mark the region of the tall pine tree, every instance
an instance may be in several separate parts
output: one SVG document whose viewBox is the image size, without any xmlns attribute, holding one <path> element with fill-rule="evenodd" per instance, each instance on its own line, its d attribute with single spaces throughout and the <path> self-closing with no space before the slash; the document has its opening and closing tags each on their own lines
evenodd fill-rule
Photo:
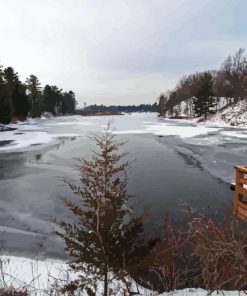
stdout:
<svg viewBox="0 0 247 296">
<path fill-rule="evenodd" d="M 44 111 L 52 113 L 53 115 L 57 115 L 60 111 L 62 104 L 63 97 L 62 92 L 63 91 L 56 86 L 45 85 L 43 92 L 43 107 Z"/>
<path fill-rule="evenodd" d="M 127 193 L 127 181 L 126 170 L 129 164 L 128 161 L 124 161 L 125 154 L 119 152 L 120 147 L 124 144 L 117 142 L 108 125 L 104 135 L 100 137 L 95 135 L 93 139 L 99 150 L 94 152 L 91 160 L 87 160 L 83 159 L 79 167 L 81 187 L 68 183 L 69 188 L 72 190 L 76 197 L 75 202 L 68 198 L 62 198 L 65 205 L 73 214 L 75 222 L 55 221 L 62 229 L 56 233 L 65 241 L 66 249 L 70 256 L 69 264 L 72 269 L 78 272 L 82 272 L 79 278 L 69 284 L 64 288 L 68 290 L 85 289 L 92 293 L 96 293 L 95 288 L 100 280 L 104 283 L 104 296 L 109 296 L 109 285 L 114 281 L 118 280 L 124 282 L 129 289 L 127 282 L 127 268 L 135 265 L 147 255 L 154 245 L 155 240 L 146 241 L 143 237 L 143 215 L 134 215 L 132 211 L 127 207 L 129 196 Z"/>
<path fill-rule="evenodd" d="M 30 75 L 30 77 L 26 79 L 26 83 L 30 105 L 30 113 L 31 117 L 38 117 L 41 115 L 42 111 L 42 92 L 41 85 L 38 79 L 35 75 Z"/>
<path fill-rule="evenodd" d="M 205 73 L 201 80 L 199 88 L 193 99 L 194 109 L 195 114 L 198 116 L 204 116 L 205 120 L 209 116 L 207 115 L 214 112 L 213 108 L 215 107 L 215 100 L 212 88 L 213 88 L 213 79 L 211 74 L 207 72 L 205 72 Z"/>
<path fill-rule="evenodd" d="M 4 71 L 5 86 L 8 94 L 8 98 L 11 112 L 11 119 L 14 117 L 20 119 L 25 119 L 27 116 L 30 109 L 30 107 L 26 93 L 26 89 L 24 83 L 23 85 L 19 79 L 18 74 L 19 73 L 16 73 L 12 67 L 7 67 Z"/>
<path fill-rule="evenodd" d="M 61 112 L 64 114 L 74 114 L 75 112 L 76 102 L 75 95 L 73 91 L 68 91 L 70 92 L 65 92 L 62 94 L 63 98 L 62 99 L 62 103 Z"/>
<path fill-rule="evenodd" d="M 12 118 L 13 114 L 13 107 L 11 99 L 10 93 L 7 89 L 4 78 L 4 73 L 3 68 L 4 67 L 0 66 L 0 123 L 2 123 L 6 124 L 10 122 Z"/>
</svg>

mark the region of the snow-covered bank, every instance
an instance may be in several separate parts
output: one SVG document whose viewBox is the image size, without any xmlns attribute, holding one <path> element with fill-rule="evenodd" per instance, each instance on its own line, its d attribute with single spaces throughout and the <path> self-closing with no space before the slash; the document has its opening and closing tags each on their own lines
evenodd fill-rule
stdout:
<svg viewBox="0 0 247 296">
<path fill-rule="evenodd" d="M 68 269 L 66 264 L 64 261 L 48 260 L 42 261 L 34 260 L 27 258 L 23 257 L 7 256 L 1 256 L 1 274 L 4 275 L 4 280 L 8 287 L 12 285 L 17 288 L 20 284 L 25 285 L 30 285 L 34 288 L 41 289 L 47 289 L 52 283 L 56 278 L 62 278 L 62 276 Z M 0 278 L 0 282 L 2 285 L 1 280 Z"/>
<path fill-rule="evenodd" d="M 34 260 L 25 257 L 5 256 L 1 257 L 0 283 L 0 287 L 10 287 L 12 286 L 16 288 L 24 287 L 28 287 L 28 291 L 34 296 L 61 295 L 61 294 L 48 293 L 52 289 L 66 283 L 77 278 L 76 274 L 72 271 L 69 268 L 65 261 L 57 261 L 48 259 L 44 261 Z M 135 295 L 152 296 L 157 295 L 157 293 L 143 288 L 133 281 L 132 280 L 133 285 L 132 290 L 136 291 Z M 117 291 L 115 296 L 121 296 L 122 294 L 118 287 L 124 286 L 121 283 L 113 282 L 112 288 Z M 96 295 L 98 296 L 102 295 L 103 283 L 99 282 Z M 80 296 L 88 296 L 87 292 L 82 292 Z M 138 290 L 140 294 L 137 293 Z"/>
<path fill-rule="evenodd" d="M 17 288 L 24 286 L 28 286 L 31 293 L 33 295 L 45 296 L 51 287 L 59 280 L 74 279 L 73 275 L 64 261 L 48 260 L 40 261 L 22 257 L 6 256 L 1 256 L 1 269 L 0 286 L 4 284 L 6 286 L 13 286 Z M 137 292 L 132 295 L 149 296 L 186 296 L 190 295 L 199 296 L 208 296 L 210 292 L 202 289 L 196 289 L 190 288 L 168 292 L 166 292 L 159 294 L 157 292 L 145 289 L 133 282 L 133 291 Z M 215 291 L 210 293 L 211 296 L 242 296 L 247 295 L 245 291 Z M 97 295 L 101 295 L 100 286 Z M 87 295 L 87 293 L 82 293 L 81 296 Z"/>
<path fill-rule="evenodd" d="M 227 107 L 213 115 L 209 116 L 209 117 L 206 121 L 202 121 L 202 123 L 206 123 L 207 125 L 211 125 L 223 127 L 236 127 L 240 128 L 243 127 L 247 127 L 247 101 L 243 100 L 245 101 L 241 101 L 234 105 Z"/>
<path fill-rule="evenodd" d="M 216 296 L 242 296 L 246 295 L 246 292 L 244 291 L 217 291 L 211 292 L 201 289 L 194 289 L 190 288 L 190 289 L 177 290 L 175 291 L 159 294 L 159 296 L 172 296 L 170 295 L 179 296 L 185 296 L 189 295 L 200 296 L 209 296 L 207 295 Z"/>
<path fill-rule="evenodd" d="M 13 286 L 17 288 L 24 286 L 28 286 L 31 293 L 33 295 L 45 296 L 49 289 L 54 285 L 56 281 L 69 279 L 73 279 L 73 276 L 69 270 L 67 264 L 63 261 L 47 260 L 43 261 L 33 260 L 24 257 L 2 256 L 1 259 L 1 269 L 0 286 L 4 284 L 6 286 Z M 149 296 L 185 296 L 189 295 L 200 296 L 205 296 L 209 295 L 209 291 L 201 289 L 196 289 L 190 288 L 168 292 L 166 292 L 159 294 L 157 292 L 145 289 L 133 282 L 133 291 L 137 292 L 132 295 Z M 226 296 L 242 296 L 246 295 L 246 292 L 234 291 L 216 291 L 210 293 L 210 295 L 215 296 L 223 295 Z M 101 295 L 100 286 L 97 295 Z M 87 295 L 87 293 L 82 293 L 81 296 Z M 137 293 L 138 290 L 140 294 Z"/>
</svg>

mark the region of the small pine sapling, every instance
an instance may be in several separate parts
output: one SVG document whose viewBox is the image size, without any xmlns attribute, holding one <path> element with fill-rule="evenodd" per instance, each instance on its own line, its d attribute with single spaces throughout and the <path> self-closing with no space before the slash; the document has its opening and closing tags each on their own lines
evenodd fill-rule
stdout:
<svg viewBox="0 0 247 296">
<path fill-rule="evenodd" d="M 67 285 L 64 289 L 71 290 L 78 290 L 93 291 L 99 282 L 103 282 L 104 296 L 111 295 L 110 285 L 121 281 L 125 286 L 128 294 L 131 294 L 130 289 L 130 284 L 128 280 L 128 267 L 135 266 L 152 250 L 156 240 L 146 240 L 143 236 L 143 214 L 135 215 L 130 209 L 127 204 L 130 196 L 127 192 L 127 170 L 129 166 L 129 162 L 126 158 L 126 153 L 121 153 L 120 150 L 124 143 L 118 143 L 115 136 L 112 132 L 111 124 L 108 124 L 104 134 L 101 136 L 96 135 L 91 138 L 98 148 L 93 154 L 90 160 L 82 159 L 79 166 L 79 170 L 81 187 L 66 181 L 66 183 L 75 195 L 77 202 L 65 197 L 62 200 L 65 206 L 72 212 L 74 219 L 73 223 L 60 220 L 54 220 L 60 229 L 57 233 L 65 242 L 66 250 L 70 256 L 69 265 L 72 269 L 80 274 L 77 279 Z"/>
</svg>

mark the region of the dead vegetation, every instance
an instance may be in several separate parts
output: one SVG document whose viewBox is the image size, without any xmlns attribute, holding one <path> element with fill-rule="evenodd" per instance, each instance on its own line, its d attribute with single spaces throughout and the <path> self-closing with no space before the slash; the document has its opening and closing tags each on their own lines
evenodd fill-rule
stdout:
<svg viewBox="0 0 247 296">
<path fill-rule="evenodd" d="M 197 288 L 198 287 L 203 288 L 209 291 L 228 290 L 247 290 L 247 230 L 245 225 L 231 214 L 226 214 L 222 222 L 215 222 L 210 218 L 202 214 L 194 212 L 192 208 L 188 208 L 188 222 L 183 230 L 176 229 L 167 219 L 165 226 L 165 235 L 164 239 L 155 250 L 149 263 L 153 262 L 148 268 L 152 280 L 148 285 L 160 292 L 191 287 Z"/>
<path fill-rule="evenodd" d="M 5 289 L 4 288 L 0 289 L 0 296 L 29 296 L 30 294 L 25 290 L 20 290 L 20 291 L 13 287 L 11 288 L 12 287 Z"/>
<path fill-rule="evenodd" d="M 220 223 L 216 224 L 209 218 L 201 214 L 193 214 L 191 220 L 188 225 L 188 241 L 192 246 L 193 252 L 193 256 L 197 257 L 200 263 L 202 286 L 208 290 L 245 290 L 247 287 L 247 236 L 246 227 L 243 227 L 237 219 L 231 215 L 226 216 L 224 220 Z"/>
</svg>

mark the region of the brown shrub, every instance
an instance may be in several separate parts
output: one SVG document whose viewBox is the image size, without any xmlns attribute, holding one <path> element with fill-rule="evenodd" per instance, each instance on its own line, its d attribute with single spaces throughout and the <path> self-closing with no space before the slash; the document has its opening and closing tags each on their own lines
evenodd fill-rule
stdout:
<svg viewBox="0 0 247 296">
<path fill-rule="evenodd" d="M 169 219 L 165 220 L 164 234 L 164 238 L 156 247 L 149 258 L 145 259 L 146 267 L 146 273 L 142 279 L 142 285 L 148 278 L 150 288 L 159 292 L 170 291 L 187 287 L 196 287 L 200 285 L 200 267 L 199 263 L 191 253 L 193 252 L 192 247 L 188 242 L 188 229 L 176 229 Z"/>
<path fill-rule="evenodd" d="M 188 223 L 183 231 L 175 228 L 167 219 L 165 226 L 165 234 L 164 239 L 156 248 L 149 263 L 148 271 L 154 274 L 152 276 L 148 275 L 149 280 L 151 279 L 150 287 L 153 287 L 160 292 L 191 287 L 198 287 L 206 289 L 210 291 L 219 290 L 243 290 L 247 289 L 247 226 L 230 214 L 226 214 L 224 218 L 221 222 L 215 222 L 210 218 L 196 212 L 189 208 Z"/>
<path fill-rule="evenodd" d="M 0 288 L 0 296 L 30 296 L 30 295 L 27 290 L 23 289 L 24 290 L 19 290 L 19 291 L 16 289 L 12 287 L 10 288 Z"/>
<path fill-rule="evenodd" d="M 211 219 L 201 214 L 193 213 L 188 224 L 188 243 L 191 244 L 193 251 L 193 256 L 196 256 L 199 260 L 201 268 L 201 276 L 204 288 L 211 290 L 243 290 L 247 288 L 247 235 L 246 226 L 241 224 L 237 219 L 230 214 L 226 215 L 223 221 L 215 224 Z"/>
</svg>

